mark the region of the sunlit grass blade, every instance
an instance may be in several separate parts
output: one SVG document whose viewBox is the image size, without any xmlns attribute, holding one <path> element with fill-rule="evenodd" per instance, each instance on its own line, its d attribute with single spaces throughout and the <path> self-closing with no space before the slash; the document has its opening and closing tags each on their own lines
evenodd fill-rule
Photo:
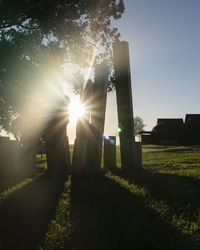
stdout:
<svg viewBox="0 0 200 250">
<path fill-rule="evenodd" d="M 108 172 L 104 175 L 108 178 L 118 183 L 119 185 L 128 190 L 134 195 L 140 197 L 145 201 L 146 205 L 156 211 L 162 219 L 176 228 L 184 234 L 192 235 L 196 237 L 200 238 L 200 219 L 198 215 L 195 221 L 190 221 L 184 213 L 180 215 L 176 214 L 176 213 L 173 208 L 170 207 L 165 201 L 161 200 L 156 200 L 153 196 L 152 198 L 150 194 L 146 188 L 138 186 L 133 183 L 131 183 L 127 180 L 120 177 L 116 175 L 114 175 L 109 172 Z"/>
<path fill-rule="evenodd" d="M 10 188 L 7 189 L 1 193 L 0 194 L 0 204 L 1 204 L 12 194 L 23 187 L 29 183 L 33 181 L 33 179 L 32 178 L 28 178 L 23 181 L 15 185 Z"/>
<path fill-rule="evenodd" d="M 70 239 L 72 228 L 70 216 L 71 199 L 70 195 L 71 191 L 71 176 L 69 176 L 67 181 L 66 181 L 64 190 L 58 203 L 56 210 L 56 214 L 54 218 L 51 222 L 49 226 L 49 229 L 45 237 L 44 244 L 44 246 L 39 248 L 42 249 L 63 249 L 64 246 L 66 241 Z"/>
</svg>

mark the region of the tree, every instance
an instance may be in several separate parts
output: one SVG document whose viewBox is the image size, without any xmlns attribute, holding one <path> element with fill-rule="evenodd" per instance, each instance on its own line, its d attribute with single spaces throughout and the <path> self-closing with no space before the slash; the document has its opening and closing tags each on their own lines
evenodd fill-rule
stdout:
<svg viewBox="0 0 200 250">
<path fill-rule="evenodd" d="M 52 125 L 57 121 L 61 130 L 54 139 L 58 142 L 61 135 L 65 130 L 64 128 L 67 122 L 64 106 L 67 104 L 62 92 L 62 88 L 61 84 L 64 80 L 64 65 L 69 64 L 75 64 L 81 67 L 87 67 L 103 61 L 109 61 L 111 57 L 111 44 L 120 37 L 116 28 L 111 27 L 111 18 L 119 19 L 124 11 L 124 5 L 123 0 L 50 0 L 22 0 L 18 1 L 6 0 L 0 1 L 0 126 L 9 132 L 13 133 L 17 136 L 22 138 L 29 137 L 29 141 L 42 134 L 47 133 L 46 139 L 51 142 L 49 147 L 52 151 L 52 142 L 49 138 L 50 134 L 58 132 L 58 128 Z M 16 123 L 21 131 L 15 128 Z M 61 109 L 60 102 L 63 105 Z"/>
<path fill-rule="evenodd" d="M 143 130 L 146 125 L 144 123 L 142 118 L 138 116 L 137 115 L 134 119 L 134 131 L 135 135 L 139 135 Z"/>
<path fill-rule="evenodd" d="M 75 1 L 63 0 L 42 1 L 36 0 L 22 0 L 18 1 L 6 0 L 0 2 L 0 104 L 0 125 L 6 130 L 12 132 L 11 126 L 14 119 L 27 113 L 24 106 L 37 107 L 46 105 L 41 99 L 39 105 L 36 101 L 30 104 L 31 100 L 26 103 L 27 96 L 31 96 L 35 92 L 37 96 L 37 91 L 41 93 L 47 91 L 48 87 L 43 83 L 47 81 L 45 75 L 54 80 L 49 85 L 59 85 L 64 76 L 62 66 L 67 63 L 73 63 L 83 67 L 90 65 L 92 60 L 94 64 L 104 60 L 108 60 L 111 56 L 111 43 L 120 37 L 116 28 L 111 28 L 111 18 L 119 19 L 124 11 L 123 0 L 97 0 L 93 1 L 89 0 L 79 0 Z M 44 99 L 50 99 L 51 93 L 47 93 Z M 97 48 L 100 48 L 98 53 Z M 94 53 L 96 55 L 94 60 Z"/>
</svg>

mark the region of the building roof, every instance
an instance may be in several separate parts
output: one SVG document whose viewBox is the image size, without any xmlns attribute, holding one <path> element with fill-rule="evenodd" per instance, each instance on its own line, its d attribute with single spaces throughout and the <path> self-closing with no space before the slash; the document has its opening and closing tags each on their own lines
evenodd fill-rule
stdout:
<svg viewBox="0 0 200 250">
<path fill-rule="evenodd" d="M 183 125 L 183 119 L 181 118 L 158 118 L 157 120 L 157 124 L 160 123 L 164 123 L 170 125 Z"/>
<path fill-rule="evenodd" d="M 198 122 L 196 121 L 200 122 L 200 114 L 186 114 L 185 121 L 186 124 L 188 121 L 195 121 Z"/>
</svg>

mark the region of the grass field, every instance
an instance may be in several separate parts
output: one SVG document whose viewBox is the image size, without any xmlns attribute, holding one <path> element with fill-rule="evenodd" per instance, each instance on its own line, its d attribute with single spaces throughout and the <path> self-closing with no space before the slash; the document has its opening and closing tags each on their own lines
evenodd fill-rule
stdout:
<svg viewBox="0 0 200 250">
<path fill-rule="evenodd" d="M 160 250 L 177 249 L 200 249 L 200 202 L 199 198 L 200 188 L 200 147 L 169 147 L 149 145 L 143 147 L 143 170 L 135 172 L 126 172 L 120 169 L 119 146 L 117 150 L 117 156 L 118 168 L 113 173 L 105 170 L 95 175 L 70 175 L 59 180 L 55 179 L 50 179 L 45 175 L 40 174 L 46 169 L 46 158 L 38 156 L 38 176 L 33 179 L 28 179 L 6 190 L 0 194 L 0 214 L 1 228 L 0 232 L 2 239 L 0 248 L 5 249 L 93 249 L 101 250 L 112 249 L 156 249 Z"/>
</svg>

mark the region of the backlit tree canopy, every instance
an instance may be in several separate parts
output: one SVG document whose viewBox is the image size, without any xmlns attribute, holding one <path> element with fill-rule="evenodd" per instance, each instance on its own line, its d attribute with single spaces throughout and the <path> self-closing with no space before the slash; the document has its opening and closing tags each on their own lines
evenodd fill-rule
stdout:
<svg viewBox="0 0 200 250">
<path fill-rule="evenodd" d="M 144 123 L 143 119 L 141 117 L 137 116 L 135 117 L 134 118 L 134 131 L 135 135 L 139 135 L 143 130 L 146 125 Z"/>
<path fill-rule="evenodd" d="M 11 124 L 12 120 L 25 112 L 25 106 L 33 100 L 34 90 L 39 89 L 40 93 L 46 94 L 42 99 L 49 99 L 50 95 L 47 90 L 47 85 L 53 87 L 57 82 L 61 83 L 63 81 L 62 66 L 66 63 L 70 63 L 77 64 L 82 67 L 88 67 L 97 62 L 110 58 L 111 54 L 110 47 L 112 42 L 118 39 L 119 35 L 116 28 L 111 27 L 111 19 L 119 19 L 124 11 L 124 5 L 123 0 L 70 0 L 21 0 L 17 1 L 7 0 L 2 0 L 0 3 L 0 123 L 1 127 L 8 131 L 12 131 Z M 33 103 L 31 107 L 37 103 L 38 107 L 46 105 L 39 99 Z"/>
</svg>

